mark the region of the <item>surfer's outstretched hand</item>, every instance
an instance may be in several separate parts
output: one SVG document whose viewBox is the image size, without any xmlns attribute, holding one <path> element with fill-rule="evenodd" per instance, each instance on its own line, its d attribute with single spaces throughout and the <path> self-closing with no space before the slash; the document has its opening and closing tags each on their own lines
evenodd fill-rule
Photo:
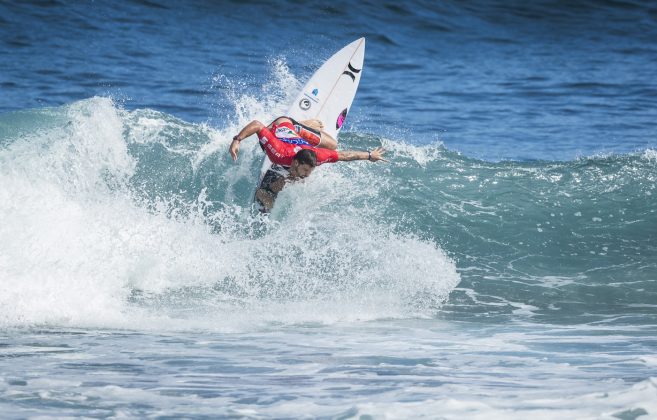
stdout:
<svg viewBox="0 0 657 420">
<path fill-rule="evenodd" d="M 240 141 L 235 138 L 234 138 L 231 144 L 230 143 L 229 151 L 232 157 L 233 161 L 236 161 L 237 159 L 240 145 Z"/>
<path fill-rule="evenodd" d="M 373 162 L 380 161 L 387 162 L 389 161 L 382 157 L 386 151 L 383 147 L 377 147 L 370 152 L 370 156 L 369 160 Z"/>
</svg>

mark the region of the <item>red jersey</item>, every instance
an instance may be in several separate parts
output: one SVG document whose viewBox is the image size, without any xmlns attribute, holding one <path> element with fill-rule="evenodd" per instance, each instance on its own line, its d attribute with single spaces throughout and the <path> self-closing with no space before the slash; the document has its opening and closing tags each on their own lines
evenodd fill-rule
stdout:
<svg viewBox="0 0 657 420">
<path fill-rule="evenodd" d="M 321 141 L 321 133 L 318 131 L 299 123 L 294 120 L 290 119 L 291 122 L 285 121 L 277 125 L 273 122 L 271 130 L 276 137 L 288 143 L 297 144 L 305 144 L 317 147 Z"/>
<path fill-rule="evenodd" d="M 316 153 L 318 166 L 324 163 L 333 163 L 338 161 L 338 153 L 334 150 L 319 148 L 306 144 L 293 144 L 280 140 L 275 133 L 267 127 L 263 127 L 258 133 L 259 141 L 265 152 L 273 163 L 286 167 L 290 167 L 297 152 L 303 149 L 311 149 Z M 294 133 L 293 125 L 286 122 L 274 127 L 277 134 L 283 134 L 281 129 L 290 130 Z M 296 136 L 291 138 L 286 136 L 283 138 L 292 140 L 296 138 L 301 139 L 300 135 L 298 132 Z"/>
</svg>

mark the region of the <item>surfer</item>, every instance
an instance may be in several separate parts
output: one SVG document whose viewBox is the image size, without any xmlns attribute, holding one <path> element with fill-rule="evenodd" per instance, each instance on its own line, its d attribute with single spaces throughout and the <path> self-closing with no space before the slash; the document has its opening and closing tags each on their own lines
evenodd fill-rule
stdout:
<svg viewBox="0 0 657 420">
<path fill-rule="evenodd" d="M 265 209 L 270 210 L 278 193 L 283 189 L 286 183 L 305 178 L 311 174 L 315 167 L 325 163 L 334 163 L 340 161 L 367 160 L 373 162 L 384 160 L 385 149 L 380 147 L 370 151 L 336 151 L 337 142 L 326 133 L 310 126 L 321 127 L 321 123 L 317 120 L 303 121 L 307 124 L 301 124 L 287 117 L 280 117 L 267 126 L 256 120 L 249 123 L 234 137 L 229 149 L 233 161 L 237 160 L 240 142 L 244 139 L 257 133 L 261 146 L 274 165 L 266 172 L 256 194 L 256 199 Z"/>
</svg>

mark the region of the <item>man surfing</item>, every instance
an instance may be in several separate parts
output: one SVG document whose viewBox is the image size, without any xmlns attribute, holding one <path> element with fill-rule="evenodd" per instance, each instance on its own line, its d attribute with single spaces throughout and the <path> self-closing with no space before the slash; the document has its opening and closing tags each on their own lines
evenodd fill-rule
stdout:
<svg viewBox="0 0 657 420">
<path fill-rule="evenodd" d="M 249 123 L 233 138 L 229 151 L 234 161 L 237 160 L 240 142 L 250 136 L 257 133 L 261 146 L 274 165 L 266 172 L 256 194 L 256 199 L 268 212 L 272 208 L 277 195 L 284 187 L 286 183 L 305 178 L 311 174 L 315 167 L 325 163 L 334 163 L 340 161 L 367 160 L 373 162 L 384 160 L 385 149 L 379 147 L 371 151 L 336 151 L 337 143 L 328 133 L 321 131 L 322 123 L 317 120 L 310 120 L 300 123 L 286 117 L 279 117 L 267 126 L 256 120 Z"/>
</svg>

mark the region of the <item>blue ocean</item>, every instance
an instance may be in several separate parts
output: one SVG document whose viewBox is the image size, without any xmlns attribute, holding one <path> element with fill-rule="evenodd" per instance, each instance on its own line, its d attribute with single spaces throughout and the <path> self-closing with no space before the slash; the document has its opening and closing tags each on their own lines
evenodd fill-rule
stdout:
<svg viewBox="0 0 657 420">
<path fill-rule="evenodd" d="M 162 0 L 100 1 L 0 1 L 0 418 L 46 418 L 607 419 L 657 419 L 657 6 L 632 0 L 446 1 L 170 1 Z M 307 79 L 332 54 L 359 37 L 366 37 L 365 62 L 358 92 L 339 139 L 341 149 L 364 150 L 385 146 L 389 163 L 347 162 L 321 166 L 305 181 L 286 186 L 269 217 L 259 215 L 252 203 L 263 154 L 255 137 L 243 141 L 239 160 L 234 164 L 227 150 L 233 136 L 252 119 L 266 123 L 285 112 Z"/>
</svg>

